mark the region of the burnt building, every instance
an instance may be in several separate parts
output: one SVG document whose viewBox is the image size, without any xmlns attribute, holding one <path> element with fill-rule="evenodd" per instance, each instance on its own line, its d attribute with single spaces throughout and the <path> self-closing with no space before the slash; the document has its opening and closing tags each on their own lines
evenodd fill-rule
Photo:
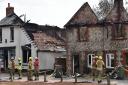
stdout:
<svg viewBox="0 0 128 85">
<path fill-rule="evenodd" d="M 91 8 L 88 3 L 83 4 L 81 7 L 66 24 L 65 27 L 66 31 L 67 47 L 67 73 L 72 74 L 75 72 L 81 73 L 81 74 L 85 73 L 89 73 L 91 68 L 92 68 L 92 61 L 95 55 L 99 56 L 103 56 L 103 59 L 105 63 L 107 69 L 114 69 L 114 67 L 118 64 L 116 63 L 120 60 L 122 64 L 126 67 L 127 67 L 128 63 L 128 54 L 127 50 L 128 46 L 128 15 L 123 5 L 123 0 L 114 0 L 114 4 L 112 8 L 104 19 L 100 20 L 99 20 L 94 12 Z M 120 54 L 120 58 L 119 56 Z"/>
<path fill-rule="evenodd" d="M 12 57 L 15 59 L 16 67 L 18 64 L 18 58 L 20 57 L 22 60 L 23 64 L 22 68 L 25 69 L 27 69 L 28 61 L 29 57 L 32 57 L 33 59 L 36 57 L 38 57 L 40 62 L 40 66 L 39 69 L 42 70 L 54 70 L 54 65 L 57 64 L 63 65 L 64 69 L 66 69 L 65 62 L 66 64 L 66 59 L 65 40 L 65 29 L 60 28 L 56 26 L 44 25 L 39 25 L 35 23 L 31 23 L 23 21 L 14 11 L 14 7 L 10 6 L 10 3 L 8 3 L 8 7 L 6 9 L 6 16 L 1 20 L 0 21 L 0 64 L 1 62 L 0 66 L 2 69 L 7 70 L 9 66 L 9 63 L 8 63 Z M 63 63 L 59 62 L 59 60 L 63 62 L 65 63 Z"/>
</svg>

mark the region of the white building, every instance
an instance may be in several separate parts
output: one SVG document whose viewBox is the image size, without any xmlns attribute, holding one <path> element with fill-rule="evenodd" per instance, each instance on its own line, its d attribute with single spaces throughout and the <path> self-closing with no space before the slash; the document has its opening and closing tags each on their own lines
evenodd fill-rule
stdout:
<svg viewBox="0 0 128 85">
<path fill-rule="evenodd" d="M 34 60 L 34 57 L 39 57 L 40 63 L 40 69 L 44 70 L 49 69 L 54 69 L 55 60 L 58 58 L 66 59 L 65 58 L 65 49 L 64 40 L 62 36 L 63 30 L 57 27 L 49 26 L 44 26 L 31 23 L 26 23 L 19 18 L 14 12 L 14 7 L 10 7 L 10 4 L 8 4 L 8 6 L 6 9 L 6 17 L 1 20 L 0 23 L 0 59 L 2 64 L 0 65 L 5 69 L 9 68 L 8 67 L 8 62 L 11 57 L 14 57 L 15 59 L 16 64 L 17 62 L 19 57 L 21 57 L 23 61 L 23 69 L 26 69 L 28 60 L 28 59 L 31 55 L 32 56 Z"/>
</svg>

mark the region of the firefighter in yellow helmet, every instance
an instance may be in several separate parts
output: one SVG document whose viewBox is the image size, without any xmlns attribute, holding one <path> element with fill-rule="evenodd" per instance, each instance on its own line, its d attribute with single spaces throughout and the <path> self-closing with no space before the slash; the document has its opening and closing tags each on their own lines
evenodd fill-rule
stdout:
<svg viewBox="0 0 128 85">
<path fill-rule="evenodd" d="M 96 75 L 97 74 L 96 63 L 98 59 L 98 56 L 95 56 L 95 58 L 93 58 L 92 63 L 92 80 L 95 81 Z"/>
<path fill-rule="evenodd" d="M 10 78 L 9 78 L 11 81 L 14 80 L 15 67 L 14 57 L 11 57 L 10 61 L 9 62 L 9 70 Z"/>
<path fill-rule="evenodd" d="M 32 79 L 33 75 L 33 64 L 32 57 L 29 57 L 28 66 L 28 80 L 30 81 L 34 80 Z"/>
<path fill-rule="evenodd" d="M 102 61 L 102 56 L 99 56 L 99 57 L 96 63 L 97 67 L 98 77 L 98 83 L 102 82 L 103 67 L 105 66 L 103 59 Z"/>
<path fill-rule="evenodd" d="M 17 67 L 18 71 L 19 79 L 22 79 L 22 62 L 21 58 L 18 58 L 18 69 Z"/>
</svg>

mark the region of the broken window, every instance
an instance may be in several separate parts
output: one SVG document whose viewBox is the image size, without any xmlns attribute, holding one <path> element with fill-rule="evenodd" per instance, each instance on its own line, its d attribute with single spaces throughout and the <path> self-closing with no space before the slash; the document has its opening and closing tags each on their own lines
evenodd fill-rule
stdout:
<svg viewBox="0 0 128 85">
<path fill-rule="evenodd" d="M 116 39 L 123 39 L 125 37 L 125 33 L 124 30 L 125 32 L 124 27 L 121 23 L 116 23 L 118 24 L 114 24 L 112 30 L 113 28 L 113 32 L 112 35 L 113 33 L 113 38 Z"/>
<path fill-rule="evenodd" d="M 30 56 L 31 58 L 31 50 L 22 49 L 23 61 L 23 63 L 27 63 L 29 59 Z"/>
<path fill-rule="evenodd" d="M 88 28 L 86 27 L 82 27 L 78 29 L 78 40 L 81 41 L 87 41 L 88 39 Z"/>
<path fill-rule="evenodd" d="M 12 56 L 14 59 L 16 54 L 15 51 L 15 49 L 9 49 L 8 53 L 9 51 L 9 56 L 11 60 Z"/>
</svg>

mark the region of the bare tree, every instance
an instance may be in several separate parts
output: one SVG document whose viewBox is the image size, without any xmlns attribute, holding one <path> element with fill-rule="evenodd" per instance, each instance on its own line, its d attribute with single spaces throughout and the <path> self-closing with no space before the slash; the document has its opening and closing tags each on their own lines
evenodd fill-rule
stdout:
<svg viewBox="0 0 128 85">
<path fill-rule="evenodd" d="M 99 19 L 102 19 L 107 16 L 107 15 L 110 11 L 112 8 L 114 4 L 114 0 L 100 0 L 98 6 L 99 7 L 93 7 L 93 9 Z M 128 0 L 123 0 L 124 2 L 124 4 L 126 8 L 126 9 L 128 13 Z"/>
<path fill-rule="evenodd" d="M 108 14 L 112 7 L 114 3 L 114 0 L 100 0 L 99 5 L 98 3 L 98 7 L 94 8 L 94 12 L 95 11 L 98 18 L 101 19 L 103 18 Z"/>
</svg>

